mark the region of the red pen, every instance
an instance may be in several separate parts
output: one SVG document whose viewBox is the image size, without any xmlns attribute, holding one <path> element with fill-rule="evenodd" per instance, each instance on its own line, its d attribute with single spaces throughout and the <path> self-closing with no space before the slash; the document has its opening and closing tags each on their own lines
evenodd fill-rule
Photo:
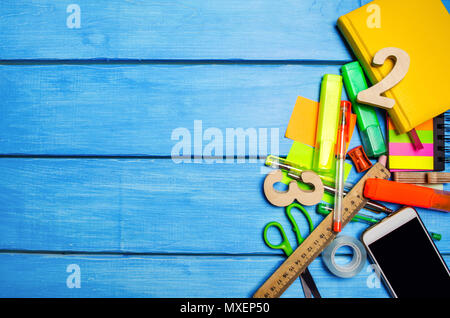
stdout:
<svg viewBox="0 0 450 318">
<path fill-rule="evenodd" d="M 338 140 L 337 142 L 338 146 L 337 151 L 335 186 L 336 191 L 335 194 L 334 210 L 333 215 L 333 232 L 340 232 L 342 225 L 342 203 L 344 188 L 344 168 L 346 152 L 346 145 L 349 140 L 349 124 L 351 112 L 351 103 L 347 101 L 341 101 L 340 123 L 338 133 Z"/>
<path fill-rule="evenodd" d="M 390 181 L 382 179 L 368 179 L 365 184 L 364 192 L 364 196 L 369 199 L 414 206 L 437 210 L 450 212 L 450 192 L 446 191 L 437 190 L 421 186 Z"/>
</svg>

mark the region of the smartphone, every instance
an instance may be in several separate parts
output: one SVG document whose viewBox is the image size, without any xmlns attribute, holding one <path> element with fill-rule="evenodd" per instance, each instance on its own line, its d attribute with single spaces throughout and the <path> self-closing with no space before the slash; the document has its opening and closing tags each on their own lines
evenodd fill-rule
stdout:
<svg viewBox="0 0 450 318">
<path fill-rule="evenodd" d="M 417 297 L 450 297 L 450 274 L 447 266 L 414 208 L 406 207 L 394 213 L 366 230 L 362 236 L 362 241 L 366 248 L 369 255 L 378 268 L 385 284 L 394 298 Z"/>
</svg>

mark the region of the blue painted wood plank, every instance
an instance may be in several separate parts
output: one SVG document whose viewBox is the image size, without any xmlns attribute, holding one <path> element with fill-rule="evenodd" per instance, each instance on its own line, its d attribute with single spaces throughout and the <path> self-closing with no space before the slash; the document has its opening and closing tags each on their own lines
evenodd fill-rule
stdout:
<svg viewBox="0 0 450 318">
<path fill-rule="evenodd" d="M 28 1 L 22 0 L 5 0 L 0 2 L 0 28 L 3 32 L 0 37 L 0 59 L 186 59 L 309 60 L 350 60 L 351 55 L 336 27 L 338 17 L 359 7 L 360 0 L 322 1 L 289 1 L 285 2 L 252 0 L 248 1 L 233 0 L 227 1 L 216 0 L 206 1 L 120 1 L 112 2 L 107 0 L 66 2 L 47 0 Z M 77 4 L 80 10 L 79 28 L 75 19 L 73 4 Z"/>
<path fill-rule="evenodd" d="M 21 254 L 1 253 L 0 258 L 0 297 L 167 297 L 237 297 L 250 297 L 264 281 L 283 261 L 283 257 L 263 256 L 242 257 L 206 256 L 157 256 L 71 255 Z M 323 297 L 353 297 L 357 298 L 368 297 L 388 297 L 388 293 L 382 283 L 378 288 L 370 283 L 376 281 L 367 261 L 365 267 L 357 276 L 347 279 L 337 277 L 329 273 L 320 258 L 313 261 L 309 268 Z M 281 297 L 303 298 L 303 293 L 299 281 L 295 281 Z M 80 288 L 67 288 L 67 278 L 79 269 L 80 277 Z M 337 261 L 343 261 L 345 256 L 337 256 Z M 450 256 L 445 256 L 447 263 Z M 66 271 L 71 264 L 76 264 L 71 267 Z M 68 282 L 74 282 L 71 277 Z"/>
<path fill-rule="evenodd" d="M 273 206 L 265 200 L 261 185 L 268 170 L 262 169 L 262 163 L 175 163 L 169 159 L 39 159 L 1 158 L 0 163 L 0 201 L 2 205 L 0 216 L 0 249 L 7 250 L 117 252 L 146 253 L 258 254 L 265 253 L 280 254 L 280 251 L 273 251 L 264 244 L 262 237 L 262 229 L 269 221 L 279 221 L 284 227 L 292 243 L 296 241 L 283 209 Z M 419 212 L 428 230 L 442 234 L 442 241 L 435 243 L 442 253 L 450 252 L 449 235 L 449 213 L 420 209 Z M 344 233 L 358 238 L 368 225 L 361 223 L 351 223 L 344 228 Z M 308 207 L 314 223 L 318 224 L 322 219 L 312 207 Z M 299 214 L 297 219 L 304 234 L 308 234 L 305 222 Z M 274 230 L 271 237 L 274 241 L 278 239 Z"/>
<path fill-rule="evenodd" d="M 226 148 L 234 139 L 236 156 L 241 145 L 246 151 L 242 155 L 251 155 L 248 148 L 249 140 L 232 138 L 226 141 L 227 128 L 234 129 L 240 128 L 254 130 L 257 139 L 264 141 L 264 135 L 258 129 L 266 130 L 267 136 L 267 152 L 261 146 L 257 155 L 264 156 L 278 147 L 280 154 L 287 155 L 292 142 L 283 136 L 298 95 L 318 100 L 321 78 L 326 73 L 340 74 L 340 65 L 172 65 L 4 65 L 0 66 L 0 94 L 2 98 L 2 115 L 0 119 L 0 154 L 55 155 L 154 155 L 169 156 L 180 137 L 176 133 L 176 128 L 182 128 L 191 136 L 191 155 L 201 155 L 209 141 L 204 140 L 203 147 L 194 147 L 194 138 L 201 137 L 209 129 L 218 130 L 223 137 L 222 152 L 226 155 Z M 195 120 L 201 121 L 202 129 L 193 130 Z M 273 141 L 278 141 L 273 149 L 269 143 Z"/>
</svg>

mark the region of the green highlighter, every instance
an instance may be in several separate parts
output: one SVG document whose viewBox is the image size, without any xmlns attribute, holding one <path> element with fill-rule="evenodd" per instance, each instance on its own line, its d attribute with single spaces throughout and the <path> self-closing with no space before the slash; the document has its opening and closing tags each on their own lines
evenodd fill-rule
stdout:
<svg viewBox="0 0 450 318">
<path fill-rule="evenodd" d="M 320 99 L 318 119 L 315 148 L 313 160 L 313 170 L 319 173 L 328 173 L 333 169 L 335 161 L 335 151 L 337 136 L 342 88 L 342 79 L 341 75 L 327 74 L 322 79 L 320 95 Z"/>
<path fill-rule="evenodd" d="M 356 61 L 344 65 L 341 70 L 345 87 L 353 108 L 357 116 L 357 123 L 360 133 L 362 144 L 368 156 L 373 158 L 378 157 L 386 153 L 386 146 L 381 128 L 374 108 L 370 106 L 359 104 L 356 100 L 358 93 L 368 88 L 368 86 L 362 69 L 358 61 Z"/>
</svg>

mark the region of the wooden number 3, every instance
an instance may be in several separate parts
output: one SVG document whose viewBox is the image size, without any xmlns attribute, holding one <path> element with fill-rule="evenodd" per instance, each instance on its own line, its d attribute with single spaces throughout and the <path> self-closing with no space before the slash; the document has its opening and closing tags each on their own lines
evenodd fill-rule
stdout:
<svg viewBox="0 0 450 318">
<path fill-rule="evenodd" d="M 380 66 L 383 65 L 387 58 L 391 57 L 395 59 L 395 64 L 390 73 L 379 82 L 373 86 L 360 92 L 357 96 L 357 101 L 360 103 L 388 109 L 392 108 L 395 104 L 395 100 L 387 97 L 381 96 L 381 94 L 390 89 L 400 82 L 404 77 L 408 71 L 410 63 L 410 57 L 406 52 L 398 48 L 392 47 L 388 47 L 380 50 L 376 53 L 373 59 L 372 64 L 376 66 Z"/>
<path fill-rule="evenodd" d="M 273 205 L 282 207 L 290 205 L 295 200 L 304 205 L 309 205 L 307 206 L 318 204 L 322 199 L 324 192 L 323 184 L 319 176 L 315 173 L 311 171 L 305 171 L 301 173 L 301 178 L 304 183 L 313 185 L 314 189 L 312 190 L 303 190 L 298 187 L 297 181 L 293 180 L 289 183 L 289 187 L 287 191 L 278 191 L 272 187 L 274 184 L 281 181 L 283 177 L 283 174 L 281 170 L 274 170 L 267 175 L 264 182 L 264 192 L 267 199 Z"/>
</svg>

